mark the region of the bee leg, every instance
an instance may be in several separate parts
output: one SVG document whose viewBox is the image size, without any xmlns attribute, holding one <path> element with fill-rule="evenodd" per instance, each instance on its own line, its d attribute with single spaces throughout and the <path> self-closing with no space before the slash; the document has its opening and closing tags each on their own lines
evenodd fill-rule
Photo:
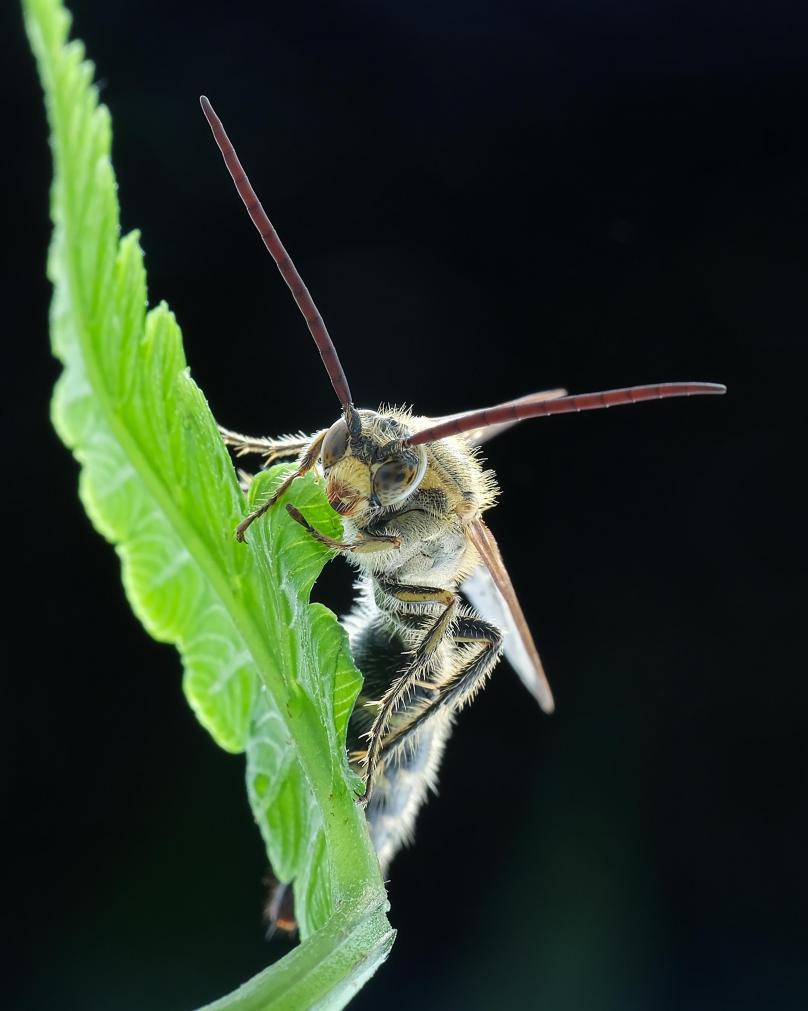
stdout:
<svg viewBox="0 0 808 1011">
<path fill-rule="evenodd" d="M 233 449 L 235 453 L 239 457 L 252 454 L 264 457 L 263 466 L 268 467 L 277 460 L 298 455 L 307 447 L 311 440 L 311 436 L 307 436 L 301 433 L 293 436 L 282 436 L 274 439 L 265 437 L 250 437 L 229 430 L 220 425 L 219 431 L 225 444 Z"/>
<path fill-rule="evenodd" d="M 305 529 L 314 539 L 335 551 L 346 553 L 354 553 L 365 554 L 398 549 L 401 543 L 400 538 L 390 535 L 381 535 L 370 537 L 360 535 L 356 542 L 341 542 L 331 538 L 317 530 L 309 523 L 298 509 L 291 504 L 286 504 L 288 514 Z"/>
<path fill-rule="evenodd" d="M 434 587 L 411 586 L 379 580 L 382 590 L 402 603 L 429 603 L 443 605 L 443 609 L 430 625 L 418 646 L 411 664 L 392 684 L 381 700 L 371 728 L 367 735 L 369 742 L 365 762 L 367 770 L 366 779 L 366 790 L 363 800 L 365 804 L 371 799 L 373 779 L 385 738 L 388 733 L 391 718 L 404 705 L 415 688 L 429 682 L 430 665 L 434 652 L 448 634 L 456 615 L 458 603 L 456 595 L 450 591 Z"/>
<path fill-rule="evenodd" d="M 460 616 L 451 637 L 459 645 L 478 645 L 482 647 L 481 651 L 460 665 L 454 677 L 440 689 L 437 695 L 419 706 L 413 713 L 411 719 L 384 739 L 379 750 L 381 759 L 387 760 L 407 745 L 428 720 L 442 711 L 455 712 L 464 706 L 483 686 L 500 657 L 503 641 L 502 632 L 495 626 L 475 616 Z"/>
<path fill-rule="evenodd" d="M 318 459 L 322 443 L 328 430 L 324 430 L 314 437 L 299 460 L 297 469 L 286 478 L 282 482 L 272 495 L 259 507 L 255 509 L 237 525 L 235 533 L 236 539 L 241 542 L 245 541 L 246 531 L 250 525 L 272 507 L 288 489 L 295 480 L 310 471 Z"/>
<path fill-rule="evenodd" d="M 270 895 L 264 910 L 265 919 L 269 924 L 265 939 L 270 940 L 277 931 L 290 935 L 295 934 L 298 928 L 295 915 L 293 886 L 288 883 L 282 883 L 270 872 L 269 878 L 270 890 Z"/>
</svg>

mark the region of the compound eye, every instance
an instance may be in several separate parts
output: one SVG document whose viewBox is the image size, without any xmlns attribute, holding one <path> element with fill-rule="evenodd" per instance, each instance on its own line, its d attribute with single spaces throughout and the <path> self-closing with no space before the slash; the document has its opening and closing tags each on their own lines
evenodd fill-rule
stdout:
<svg viewBox="0 0 808 1011">
<path fill-rule="evenodd" d="M 331 428 L 325 436 L 321 452 L 321 463 L 324 470 L 329 469 L 343 457 L 348 447 L 349 433 L 344 419 L 340 419 Z"/>
<path fill-rule="evenodd" d="M 421 453 L 410 452 L 383 463 L 375 472 L 373 479 L 373 490 L 382 505 L 388 506 L 396 504 L 405 498 L 421 480 L 425 469 L 421 464 Z"/>
</svg>

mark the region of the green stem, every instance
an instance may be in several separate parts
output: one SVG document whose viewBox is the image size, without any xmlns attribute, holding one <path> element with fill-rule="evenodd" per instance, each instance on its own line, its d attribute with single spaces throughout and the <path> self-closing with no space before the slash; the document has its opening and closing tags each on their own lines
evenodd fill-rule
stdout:
<svg viewBox="0 0 808 1011">
<path fill-rule="evenodd" d="M 357 909 L 337 911 L 324 926 L 278 963 L 260 973 L 227 996 L 204 1007 L 201 1011 L 288 1011 L 297 1008 L 337 1009 L 344 1006 L 385 959 L 393 943 L 395 934 L 387 922 L 383 905 L 379 905 L 377 897 L 375 904 L 358 904 Z"/>
</svg>

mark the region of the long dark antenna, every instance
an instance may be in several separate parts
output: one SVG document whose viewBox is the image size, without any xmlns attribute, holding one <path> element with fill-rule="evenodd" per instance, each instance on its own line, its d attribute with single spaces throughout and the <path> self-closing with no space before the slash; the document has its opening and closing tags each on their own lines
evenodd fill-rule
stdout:
<svg viewBox="0 0 808 1011">
<path fill-rule="evenodd" d="M 349 425 L 355 413 L 348 383 L 338 355 L 324 322 L 306 286 L 281 241 L 255 193 L 220 120 L 206 96 L 200 96 L 200 104 L 232 179 L 253 223 L 281 273 L 306 321 L 334 389 L 346 414 Z"/>
<path fill-rule="evenodd" d="M 672 383 L 640 386 L 587 394 L 569 396 L 540 402 L 514 401 L 469 413 L 426 428 L 405 440 L 405 444 L 412 446 L 433 442 L 449 436 L 510 421 L 515 422 L 546 415 L 585 411 L 636 403 L 644 401 L 696 395 L 723 394 L 727 388 L 721 384 L 698 382 Z"/>
</svg>

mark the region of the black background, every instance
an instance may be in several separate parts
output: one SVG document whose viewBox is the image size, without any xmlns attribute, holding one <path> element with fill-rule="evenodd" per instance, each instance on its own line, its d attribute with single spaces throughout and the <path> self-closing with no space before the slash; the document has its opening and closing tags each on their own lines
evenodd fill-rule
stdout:
<svg viewBox="0 0 808 1011">
<path fill-rule="evenodd" d="M 191 368 L 221 422 L 256 434 L 319 428 L 337 417 L 337 405 L 302 321 L 240 206 L 196 103 L 209 93 L 332 331 L 358 403 L 410 402 L 427 415 L 472 408 L 559 384 L 578 392 L 668 379 L 726 381 L 729 395 L 527 423 L 490 444 L 503 494 L 491 518 L 557 692 L 557 715 L 544 718 L 504 663 L 483 696 L 461 717 L 441 773 L 441 794 L 422 812 L 415 845 L 393 864 L 390 918 L 400 933 L 390 959 L 353 1005 L 358 1008 L 715 1009 L 808 1007 L 805 923 L 806 684 L 800 482 L 808 320 L 808 17 L 804 3 L 640 2 L 219 4 L 85 0 L 72 6 L 112 112 L 124 228 L 142 229 L 152 303 L 165 297 L 180 318 Z M 75 495 L 77 468 L 48 425 L 48 399 L 58 368 L 47 351 L 45 258 L 50 167 L 39 89 L 14 3 L 3 4 L 5 153 L 3 394 L 6 617 L 3 807 L 13 847 L 7 910 L 19 987 L 7 995 L 16 1009 L 186 1009 L 222 994 L 283 953 L 285 942 L 262 940 L 263 854 L 244 796 L 241 759 L 219 753 L 183 702 L 177 654 L 149 640 L 126 606 L 114 553 L 91 529 Z M 339 611 L 350 603 L 350 576 L 335 562 L 316 591 Z"/>
</svg>

